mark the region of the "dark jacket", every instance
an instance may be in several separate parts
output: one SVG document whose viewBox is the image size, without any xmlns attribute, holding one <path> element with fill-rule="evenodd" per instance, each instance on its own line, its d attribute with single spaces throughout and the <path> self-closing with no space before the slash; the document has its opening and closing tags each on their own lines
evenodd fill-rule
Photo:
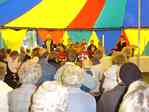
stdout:
<svg viewBox="0 0 149 112">
<path fill-rule="evenodd" d="M 107 92 L 102 95 L 100 99 L 97 103 L 97 112 L 119 112 L 117 111 L 124 95 L 127 89 L 127 87 L 125 86 L 119 85 L 117 86 L 113 89 L 112 90 Z"/>
</svg>

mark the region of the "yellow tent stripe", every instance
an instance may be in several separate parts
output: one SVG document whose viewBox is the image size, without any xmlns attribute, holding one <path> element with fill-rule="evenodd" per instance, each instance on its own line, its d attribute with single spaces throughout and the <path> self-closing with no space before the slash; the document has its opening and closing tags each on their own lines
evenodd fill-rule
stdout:
<svg viewBox="0 0 149 112">
<path fill-rule="evenodd" d="M 99 40 L 97 35 L 95 31 L 93 31 L 90 38 L 89 42 L 89 44 L 91 40 L 94 40 L 94 44 L 98 49 L 98 44 Z"/>
<path fill-rule="evenodd" d="M 44 28 L 66 28 L 70 23 L 78 14 L 85 4 L 86 2 L 86 0 L 42 0 L 41 3 L 40 3 L 32 9 L 20 17 L 15 20 L 11 22 L 4 26 L 10 26 L 23 27 L 27 27 Z"/>
<path fill-rule="evenodd" d="M 138 29 L 125 29 L 125 31 L 130 43 L 130 45 L 134 45 L 138 46 Z M 141 37 L 140 46 L 140 50 L 141 54 L 142 54 L 146 45 L 149 40 L 149 35 L 148 37 L 149 33 L 149 29 L 141 29 Z M 136 49 L 135 53 L 137 56 L 138 52 L 138 49 Z"/>
<path fill-rule="evenodd" d="M 2 38 L 3 38 L 5 43 L 7 47 L 13 50 L 18 50 L 23 44 L 22 43 L 27 31 L 28 30 L 21 30 L 17 31 L 10 29 L 3 29 L 2 31 L 1 29 Z"/>
<path fill-rule="evenodd" d="M 65 31 L 63 38 L 63 43 L 66 47 L 68 44 L 69 40 L 69 36 L 67 31 Z"/>
</svg>

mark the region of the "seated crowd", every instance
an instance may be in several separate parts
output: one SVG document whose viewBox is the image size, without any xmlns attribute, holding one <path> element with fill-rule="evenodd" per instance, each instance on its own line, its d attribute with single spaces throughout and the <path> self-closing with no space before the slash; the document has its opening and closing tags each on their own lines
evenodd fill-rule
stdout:
<svg viewBox="0 0 149 112">
<path fill-rule="evenodd" d="M 9 49 L 0 49 L 0 112 L 149 112 L 149 85 L 144 82 L 142 77 L 141 72 L 138 67 L 134 64 L 129 62 L 129 58 L 121 52 L 116 52 L 112 54 L 112 64 L 109 68 L 105 67 L 101 60 L 103 53 L 103 47 L 95 48 L 97 47 L 91 44 L 87 49 L 85 45 L 74 44 L 66 48 L 62 45 L 59 45 L 54 48 L 50 49 L 44 48 L 35 48 L 31 50 L 22 48 L 21 47 L 20 52 L 16 51 L 12 51 Z"/>
</svg>

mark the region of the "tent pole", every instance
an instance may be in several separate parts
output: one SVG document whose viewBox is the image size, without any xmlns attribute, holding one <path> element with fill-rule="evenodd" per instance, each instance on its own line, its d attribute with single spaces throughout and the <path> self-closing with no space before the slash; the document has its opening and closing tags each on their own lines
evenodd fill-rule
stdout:
<svg viewBox="0 0 149 112">
<path fill-rule="evenodd" d="M 140 66 L 140 50 L 141 36 L 141 0 L 138 0 L 138 53 L 137 64 L 139 68 Z"/>
</svg>

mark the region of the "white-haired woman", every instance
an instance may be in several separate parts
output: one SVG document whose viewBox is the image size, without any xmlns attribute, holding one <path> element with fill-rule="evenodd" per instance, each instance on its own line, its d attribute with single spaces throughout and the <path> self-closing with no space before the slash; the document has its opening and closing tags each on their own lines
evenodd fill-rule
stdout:
<svg viewBox="0 0 149 112">
<path fill-rule="evenodd" d="M 81 83 L 84 73 L 84 71 L 78 66 L 72 63 L 67 63 L 64 65 L 59 69 L 58 70 L 56 74 L 57 78 L 57 81 L 55 82 L 46 82 L 42 85 L 39 88 L 36 93 L 33 97 L 33 103 L 31 107 L 31 112 L 96 112 L 96 103 L 94 97 L 80 90 Z"/>
<path fill-rule="evenodd" d="M 145 84 L 142 83 L 144 82 L 133 82 L 136 84 L 132 84 L 132 87 L 129 87 L 128 91 L 129 90 L 125 96 L 119 110 L 119 112 L 149 112 L 149 85 Z"/>
<path fill-rule="evenodd" d="M 29 108 L 31 104 L 31 99 L 32 95 L 35 91 L 37 87 L 36 88 L 36 83 L 38 82 L 42 75 L 41 68 L 41 67 L 38 63 L 37 64 L 38 60 L 37 58 L 32 58 L 34 59 L 29 60 L 23 64 L 22 65 L 20 69 L 18 74 L 20 79 L 20 81 L 22 84 L 20 87 L 9 93 L 9 112 L 28 112 L 29 110 Z"/>
</svg>

